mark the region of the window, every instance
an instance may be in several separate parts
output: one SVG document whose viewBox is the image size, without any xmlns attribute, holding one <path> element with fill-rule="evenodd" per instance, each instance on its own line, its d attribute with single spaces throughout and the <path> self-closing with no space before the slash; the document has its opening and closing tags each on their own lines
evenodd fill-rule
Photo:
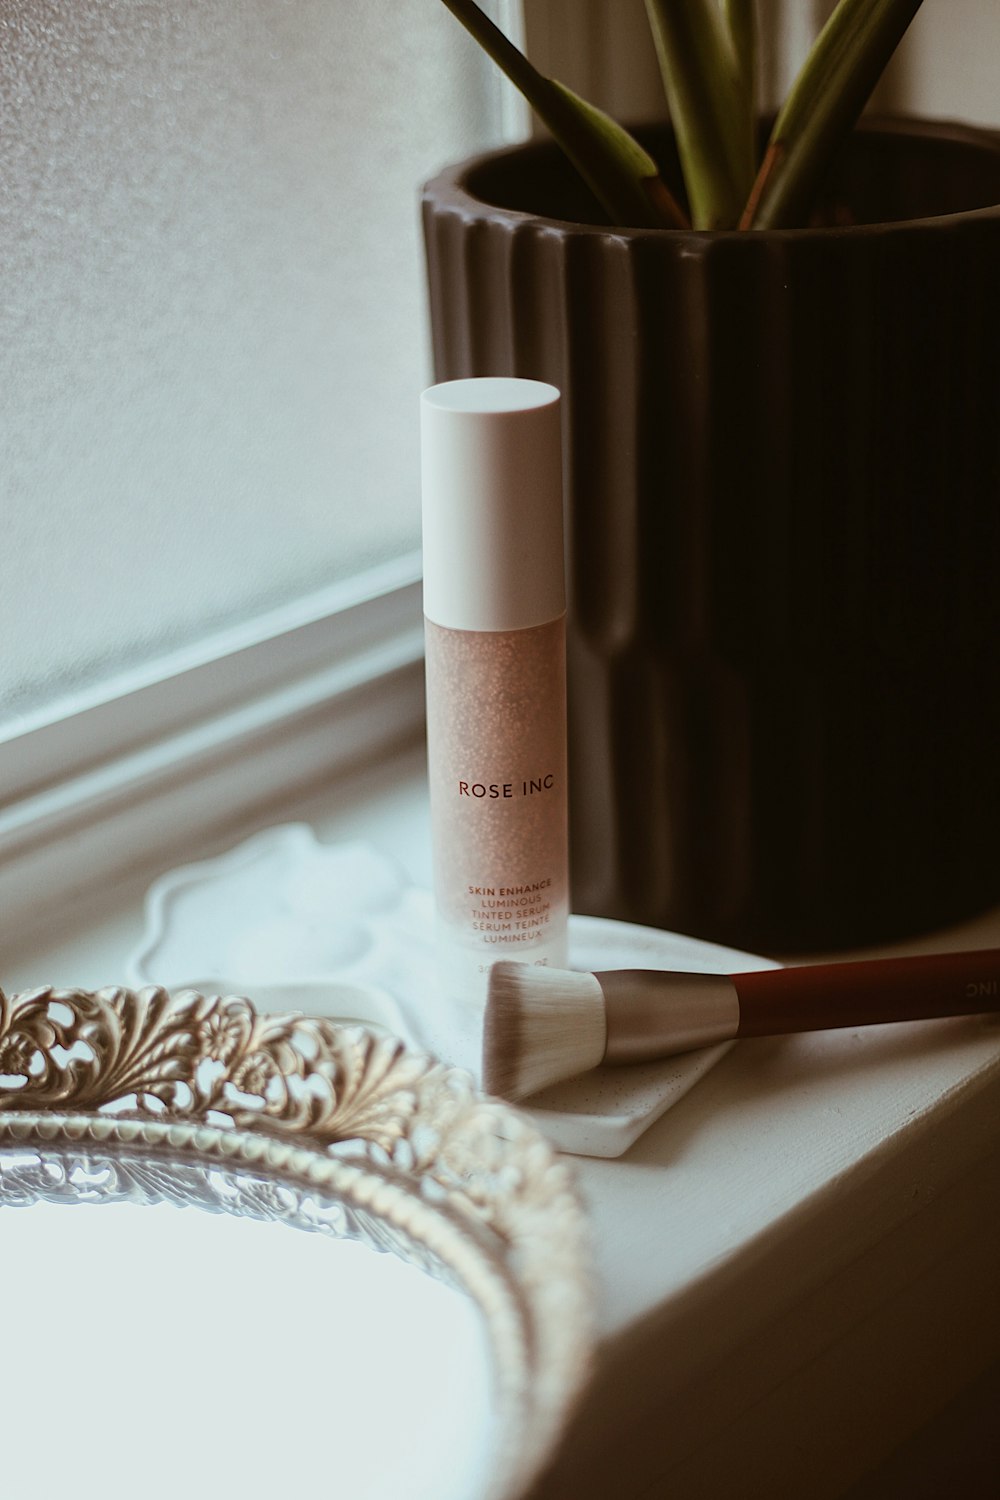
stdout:
<svg viewBox="0 0 1000 1500">
<path fill-rule="evenodd" d="M 0 732 L 74 691 L 418 547 L 416 394 L 428 374 L 417 208 L 419 182 L 447 160 L 499 141 L 503 97 L 495 72 L 437 0 L 9 0 L 0 23 L 0 352 L 4 397 L 0 447 L 2 537 Z"/>
<path fill-rule="evenodd" d="M 0 15 L 0 518 L 0 909 L 6 930 L 45 920 L 109 877 L 143 878 L 211 829 L 420 725 L 418 391 L 430 375 L 418 214 L 418 185 L 446 161 L 501 142 L 519 120 L 506 85 L 438 0 L 7 0 Z M 509 28 L 516 0 L 498 0 L 494 11 Z"/>
</svg>

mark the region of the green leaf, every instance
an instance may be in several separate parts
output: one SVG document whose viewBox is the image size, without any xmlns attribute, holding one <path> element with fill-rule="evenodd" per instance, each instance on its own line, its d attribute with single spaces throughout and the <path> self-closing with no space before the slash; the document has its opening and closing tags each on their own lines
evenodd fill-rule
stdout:
<svg viewBox="0 0 1000 1500">
<path fill-rule="evenodd" d="M 669 228 L 688 227 L 686 218 L 661 177 L 656 162 L 634 138 L 606 114 L 578 96 L 566 86 L 542 75 L 472 0 L 442 0 L 526 98 L 590 188 L 613 224 L 632 227 Z"/>
<path fill-rule="evenodd" d="M 757 37 L 756 0 L 723 0 L 723 10 L 733 51 L 740 102 L 745 122 L 748 181 L 752 182 L 757 172 Z"/>
<path fill-rule="evenodd" d="M 554 79 L 545 81 L 553 91 L 542 118 L 615 224 L 635 227 L 688 228 L 688 221 L 660 175 L 658 165 L 643 147 L 609 116 Z"/>
<path fill-rule="evenodd" d="M 716 0 L 645 0 L 677 140 L 694 224 L 698 228 L 731 228 L 736 226 L 754 175 L 745 94 L 734 49 Z"/>
<path fill-rule="evenodd" d="M 841 0 L 816 41 L 774 125 L 762 165 L 741 220 L 741 228 L 787 228 L 806 221 L 834 153 L 853 128 L 880 76 L 921 4 L 921 0 Z"/>
</svg>

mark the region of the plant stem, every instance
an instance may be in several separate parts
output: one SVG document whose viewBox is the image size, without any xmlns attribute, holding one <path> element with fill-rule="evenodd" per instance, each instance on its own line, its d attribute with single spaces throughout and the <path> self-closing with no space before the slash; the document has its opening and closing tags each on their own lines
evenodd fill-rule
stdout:
<svg viewBox="0 0 1000 1500">
<path fill-rule="evenodd" d="M 645 0 L 677 140 L 695 228 L 735 228 L 753 177 L 753 163 L 748 144 L 747 112 L 735 54 L 717 0 Z"/>
<path fill-rule="evenodd" d="M 558 82 L 542 75 L 472 0 L 442 0 L 449 9 L 527 99 L 590 188 L 613 224 L 632 227 L 687 228 L 688 221 L 663 181 L 655 161 L 635 139 L 607 115 Z"/>
<path fill-rule="evenodd" d="M 756 0 L 723 0 L 723 11 L 731 41 L 745 122 L 748 181 L 752 182 L 758 169 L 757 144 L 757 33 Z"/>
<path fill-rule="evenodd" d="M 818 37 L 774 125 L 761 168 L 740 221 L 740 228 L 762 229 L 788 227 L 805 221 L 836 149 L 853 128 L 886 65 L 921 4 L 921 0 L 842 0 Z"/>
</svg>

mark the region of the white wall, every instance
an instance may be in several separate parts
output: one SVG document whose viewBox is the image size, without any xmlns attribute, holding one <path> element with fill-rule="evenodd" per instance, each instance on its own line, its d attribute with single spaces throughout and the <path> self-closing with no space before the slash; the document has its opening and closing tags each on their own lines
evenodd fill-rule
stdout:
<svg viewBox="0 0 1000 1500">
<path fill-rule="evenodd" d="M 883 101 L 887 107 L 943 118 L 1000 126 L 1000 3 L 996 0 L 925 0 L 903 42 L 887 76 Z"/>
</svg>

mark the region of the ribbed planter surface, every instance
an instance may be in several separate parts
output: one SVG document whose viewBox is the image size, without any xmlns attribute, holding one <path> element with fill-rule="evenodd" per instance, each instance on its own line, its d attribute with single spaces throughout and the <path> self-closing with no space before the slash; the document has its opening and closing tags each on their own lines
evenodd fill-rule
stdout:
<svg viewBox="0 0 1000 1500">
<path fill-rule="evenodd" d="M 840 215 L 893 221 L 751 235 L 612 230 L 585 223 L 590 205 L 551 145 L 520 147 L 445 172 L 425 189 L 424 216 L 437 379 L 504 373 L 551 381 L 565 393 L 570 610 L 571 812 L 574 908 L 761 947 L 788 948 L 862 942 L 942 923 L 1000 898 L 1000 208 L 1000 143 L 958 128 L 890 126 L 859 132 L 830 195 Z"/>
</svg>

